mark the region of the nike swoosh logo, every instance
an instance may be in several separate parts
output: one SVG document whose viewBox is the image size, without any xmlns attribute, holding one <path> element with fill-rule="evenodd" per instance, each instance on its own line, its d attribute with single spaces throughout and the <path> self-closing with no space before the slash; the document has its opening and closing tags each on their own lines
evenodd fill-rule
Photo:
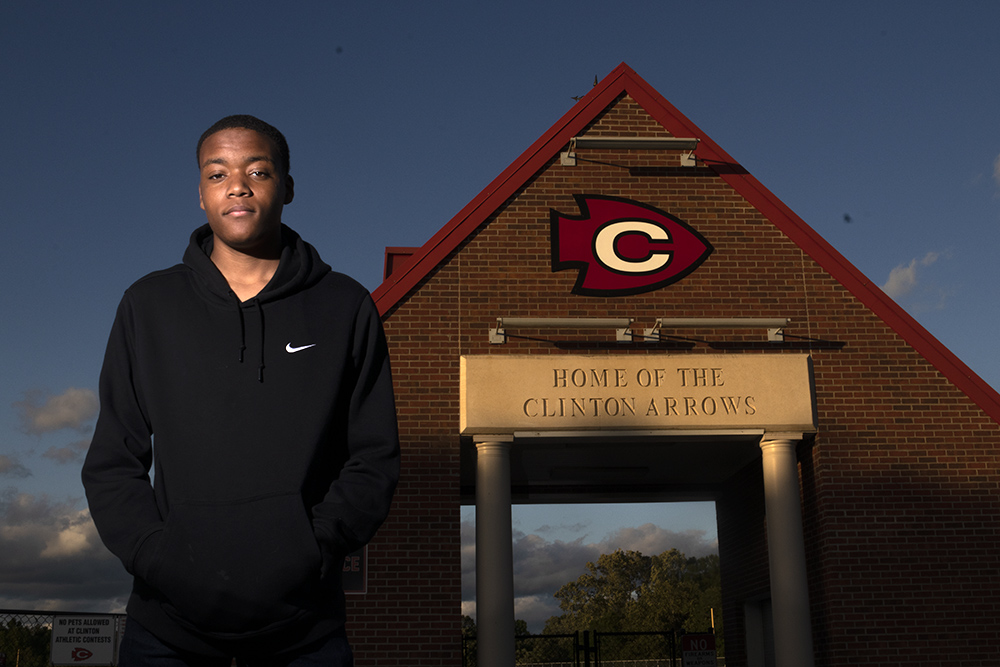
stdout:
<svg viewBox="0 0 1000 667">
<path fill-rule="evenodd" d="M 285 348 L 286 352 L 291 353 L 295 353 L 315 346 L 317 344 L 311 344 L 298 347 L 292 347 L 291 343 L 287 343 Z"/>
</svg>

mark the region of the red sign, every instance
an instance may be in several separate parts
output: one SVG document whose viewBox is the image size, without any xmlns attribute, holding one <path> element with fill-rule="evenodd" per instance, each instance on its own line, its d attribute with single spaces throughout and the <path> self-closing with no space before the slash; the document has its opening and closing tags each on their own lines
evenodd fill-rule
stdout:
<svg viewBox="0 0 1000 667">
<path fill-rule="evenodd" d="M 361 548 L 345 556 L 342 572 L 342 588 L 346 594 L 365 594 L 367 591 L 367 544 Z"/>
<path fill-rule="evenodd" d="M 582 214 L 578 216 L 566 216 L 554 210 L 550 214 L 551 251 L 553 271 L 576 269 L 580 272 L 572 293 L 591 296 L 611 296 L 635 294 L 651 291 L 681 280 L 697 268 L 713 251 L 711 244 L 698 232 L 676 217 L 649 205 L 616 197 L 593 195 L 574 195 Z"/>
<path fill-rule="evenodd" d="M 707 634 L 689 634 L 681 637 L 682 662 L 683 667 L 716 667 L 717 663 L 715 635 Z"/>
</svg>

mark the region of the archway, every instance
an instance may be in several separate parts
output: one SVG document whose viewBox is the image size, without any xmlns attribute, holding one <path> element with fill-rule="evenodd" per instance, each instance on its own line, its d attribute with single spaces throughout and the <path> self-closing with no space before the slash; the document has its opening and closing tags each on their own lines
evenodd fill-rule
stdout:
<svg viewBox="0 0 1000 667">
<path fill-rule="evenodd" d="M 715 499 L 732 479 L 759 458 L 764 488 L 777 666 L 808 667 L 814 663 L 795 445 L 815 429 L 814 404 L 808 357 L 800 355 L 635 355 L 594 357 L 494 355 L 462 358 L 462 494 L 475 497 L 477 516 L 476 540 L 480 662 L 484 667 L 508 667 L 513 664 L 513 575 L 511 547 L 511 503 L 550 500 L 652 500 Z"/>
</svg>

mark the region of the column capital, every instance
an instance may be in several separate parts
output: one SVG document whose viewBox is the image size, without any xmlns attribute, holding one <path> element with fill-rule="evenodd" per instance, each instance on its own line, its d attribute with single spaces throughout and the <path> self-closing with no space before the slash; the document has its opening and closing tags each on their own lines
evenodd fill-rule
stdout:
<svg viewBox="0 0 1000 667">
<path fill-rule="evenodd" d="M 509 433 L 503 434 L 478 434 L 473 436 L 472 438 L 475 445 L 494 443 L 512 443 L 514 439 L 514 435 Z"/>
<path fill-rule="evenodd" d="M 774 445 L 791 443 L 796 445 L 804 439 L 804 433 L 800 432 L 765 432 L 758 445 L 762 448 Z"/>
</svg>

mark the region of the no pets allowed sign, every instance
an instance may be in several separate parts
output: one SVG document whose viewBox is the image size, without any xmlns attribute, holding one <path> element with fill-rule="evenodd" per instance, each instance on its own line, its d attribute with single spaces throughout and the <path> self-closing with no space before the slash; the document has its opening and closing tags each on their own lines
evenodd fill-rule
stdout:
<svg viewBox="0 0 1000 667">
<path fill-rule="evenodd" d="M 71 665 L 113 665 L 116 633 L 116 624 L 114 616 L 85 615 L 87 616 L 58 616 L 53 620 L 51 654 L 51 663 L 56 666 Z"/>
</svg>

